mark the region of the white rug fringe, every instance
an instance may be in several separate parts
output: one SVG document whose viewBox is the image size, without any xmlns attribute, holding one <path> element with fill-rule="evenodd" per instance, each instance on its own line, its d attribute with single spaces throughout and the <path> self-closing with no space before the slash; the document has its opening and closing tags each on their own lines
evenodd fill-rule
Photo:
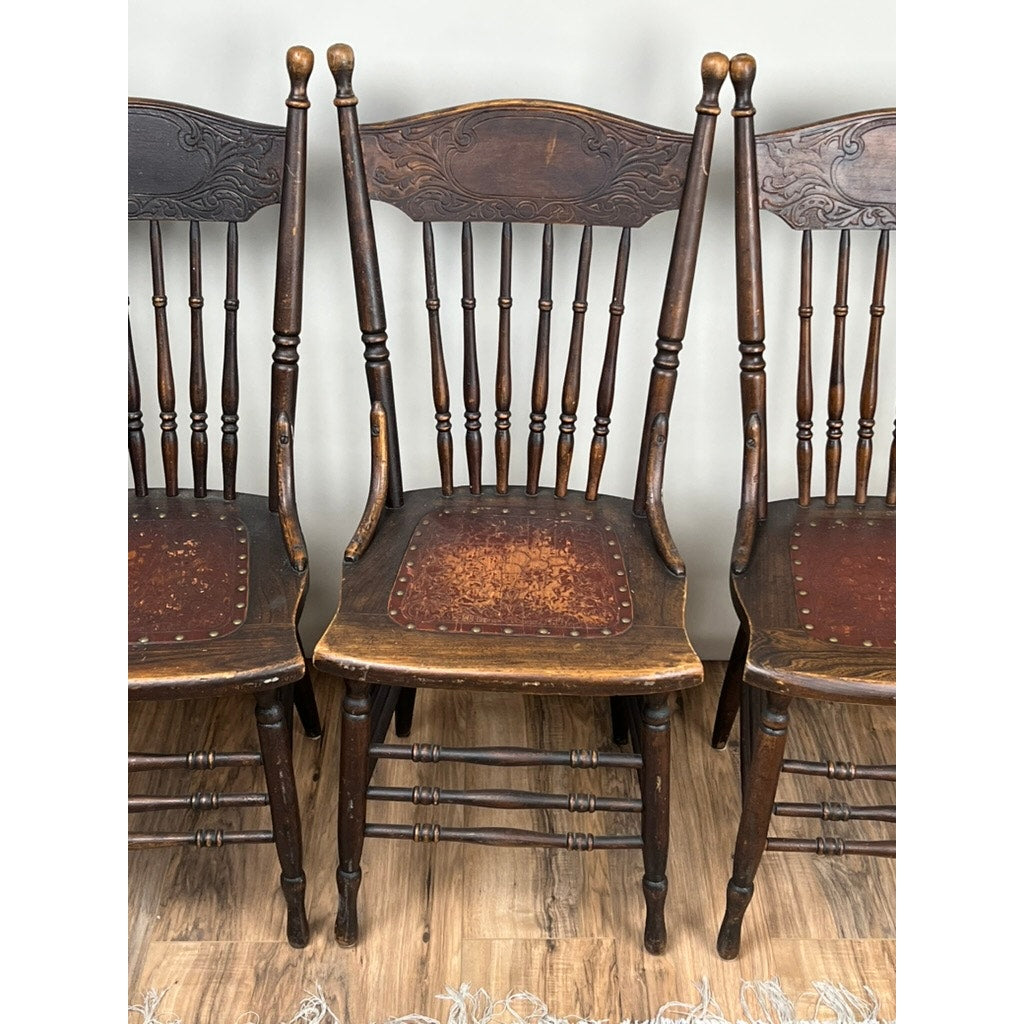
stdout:
<svg viewBox="0 0 1024 1024">
<path fill-rule="evenodd" d="M 295 1015 L 279 1024 L 343 1024 L 328 1005 L 321 986 L 317 984 L 315 992 L 307 994 L 300 1004 Z M 142 1004 L 128 1006 L 129 1014 L 138 1014 L 142 1017 L 137 1021 L 130 1018 L 132 1024 L 183 1024 L 180 1017 L 157 1018 L 156 1011 L 168 989 L 159 992 L 151 989 L 146 993 Z M 261 1024 L 261 1018 L 257 1012 L 249 1010 L 239 1015 L 232 1024 Z"/>
<path fill-rule="evenodd" d="M 797 1018 L 795 1005 L 785 994 L 778 979 L 742 982 L 739 996 L 743 1016 L 735 1022 L 724 1016 L 719 1005 L 712 996 L 707 978 L 695 984 L 699 999 L 695 1005 L 674 1001 L 662 1005 L 653 1018 L 644 1021 L 624 1019 L 619 1024 L 827 1024 L 896 1024 L 878 1019 L 878 1002 L 872 991 L 865 987 L 867 999 L 861 998 L 840 985 L 819 981 L 812 983 L 817 999 L 812 1017 Z M 457 990 L 448 987 L 436 998 L 451 1003 L 445 1021 L 419 1013 L 390 1018 L 383 1024 L 615 1024 L 610 1018 L 563 1017 L 554 1015 L 540 998 L 528 992 L 513 992 L 500 999 L 494 999 L 482 988 L 474 990 L 464 982 Z M 343 1024 L 328 1005 L 322 987 L 318 984 L 315 991 L 306 995 L 294 1016 L 279 1024 Z M 129 1006 L 129 1014 L 141 1015 L 139 1019 L 129 1017 L 131 1024 L 184 1024 L 178 1016 L 157 1017 L 157 1009 L 166 991 L 148 990 L 141 1004 Z M 260 1016 L 254 1011 L 246 1011 L 231 1024 L 260 1024 Z"/>
<path fill-rule="evenodd" d="M 156 1011 L 159 1004 L 168 990 L 166 989 L 159 991 L 150 988 L 146 993 L 141 1004 L 130 1005 L 128 1009 L 129 1015 L 134 1014 L 142 1015 L 138 1024 L 182 1024 L 181 1019 L 177 1017 L 161 1019 L 156 1016 Z"/>
<path fill-rule="evenodd" d="M 315 993 L 308 993 L 301 1003 L 297 1013 L 284 1024 L 341 1024 L 340 1020 L 328 1006 L 321 986 L 317 983 Z"/>
<path fill-rule="evenodd" d="M 871 990 L 865 989 L 870 1001 L 858 997 L 841 986 L 819 981 L 812 984 L 817 997 L 813 1018 L 797 1018 L 794 1004 L 784 993 L 778 980 L 743 982 L 740 993 L 740 1002 L 744 1016 L 737 1022 L 725 1017 L 719 1005 L 712 997 L 708 980 L 704 977 L 696 986 L 700 1000 L 694 1005 L 676 1001 L 663 1004 L 653 1018 L 644 1021 L 625 1019 L 620 1024 L 826 1024 L 895 1024 L 895 1021 L 880 1021 L 877 1016 L 878 1002 Z M 445 1021 L 418 1013 L 390 1018 L 384 1024 L 614 1024 L 609 1018 L 586 1018 L 575 1015 L 564 1017 L 553 1014 L 542 1000 L 531 993 L 514 992 L 501 999 L 495 1000 L 483 989 L 473 990 L 464 982 L 457 991 L 449 987 L 438 998 L 452 1003 Z M 819 1014 L 822 1009 L 829 1012 L 823 1019 Z"/>
</svg>

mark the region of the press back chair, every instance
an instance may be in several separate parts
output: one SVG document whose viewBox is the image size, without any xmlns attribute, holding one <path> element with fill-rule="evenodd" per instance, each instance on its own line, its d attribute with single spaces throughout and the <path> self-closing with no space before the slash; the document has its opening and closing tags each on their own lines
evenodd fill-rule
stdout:
<svg viewBox="0 0 1024 1024">
<path fill-rule="evenodd" d="M 371 408 L 372 468 L 368 505 L 345 554 L 339 610 L 313 653 L 316 667 L 344 684 L 336 939 L 345 946 L 358 941 L 357 904 L 364 837 L 571 849 L 643 848 L 646 949 L 663 952 L 669 805 L 670 694 L 702 682 L 702 667 L 684 631 L 685 569 L 667 528 L 661 497 L 668 422 L 692 286 L 720 88 L 729 64 L 722 54 L 709 54 L 702 63 L 704 88 L 693 136 L 578 106 L 538 100 L 482 102 L 360 127 L 352 88 L 353 52 L 338 44 L 327 55 L 335 80 L 352 257 Z M 397 700 L 396 734 L 408 735 L 415 691 L 417 687 L 612 697 L 615 737 L 624 744 L 630 736 L 637 752 L 383 744 Z M 440 486 L 405 492 L 371 200 L 390 203 L 422 225 L 426 309 Z M 599 489 L 610 424 L 631 232 L 660 211 L 678 210 L 632 499 L 603 495 Z M 639 772 L 641 799 L 616 800 L 594 795 L 369 786 L 373 768 L 380 758 L 509 766 L 629 767 Z M 518 809 L 558 807 L 570 811 L 627 810 L 641 815 L 640 834 L 610 836 L 497 827 L 467 828 L 427 824 L 391 825 L 367 821 L 366 799 Z M 541 224 L 539 312 L 528 329 L 534 360 L 525 486 L 510 483 L 512 351 L 523 343 L 513 337 L 511 272 L 514 225 Z M 583 339 L 592 252 L 605 231 L 618 248 L 610 313 L 598 359 L 601 370 L 585 494 L 568 486 L 585 353 Z M 501 224 L 494 430 L 495 483 L 483 484 L 484 433 L 476 324 L 474 221 Z M 433 221 L 461 222 L 461 346 L 468 485 L 455 486 L 455 426 L 444 346 Z M 546 446 L 555 236 L 565 232 L 579 254 L 557 441 Z M 555 448 L 554 487 L 539 484 L 544 447 Z"/>
<path fill-rule="evenodd" d="M 135 487 L 128 500 L 128 700 L 192 700 L 242 693 L 254 696 L 260 752 L 129 753 L 129 773 L 162 769 L 208 770 L 220 767 L 262 766 L 267 793 L 198 793 L 181 796 L 130 795 L 129 812 L 269 806 L 272 830 L 201 829 L 193 832 L 129 832 L 129 849 L 174 846 L 219 847 L 234 843 L 276 843 L 290 944 L 302 948 L 308 941 L 300 820 L 291 750 L 291 712 L 293 695 L 308 735 L 320 735 L 320 725 L 296 625 L 308 584 L 307 554 L 296 510 L 292 454 L 302 297 L 307 107 L 306 88 L 314 60 L 310 49 L 294 46 L 286 55 L 290 86 L 286 127 L 258 124 L 186 106 L 145 99 L 129 100 L 129 219 L 149 222 L 163 488 L 149 486 L 142 416 L 142 389 L 129 325 L 129 452 Z M 239 363 L 245 365 L 246 343 L 239 340 L 239 223 L 276 204 L 280 207 L 273 323 L 268 496 L 240 493 L 236 488 L 239 447 Z M 162 222 L 187 221 L 190 334 L 189 386 L 192 489 L 178 486 L 179 445 L 167 292 Z M 216 223 L 226 236 L 221 442 L 222 492 L 209 490 L 208 394 L 203 310 L 202 239 Z"/>
<path fill-rule="evenodd" d="M 741 502 L 732 557 L 731 589 L 740 624 L 722 690 L 711 742 L 724 748 L 739 708 L 743 806 L 717 951 L 726 960 L 738 956 L 742 918 L 753 894 L 754 877 L 764 850 L 895 857 L 895 840 L 851 840 L 833 836 L 806 839 L 768 837 L 772 815 L 820 818 L 828 823 L 856 820 L 895 822 L 895 806 L 850 806 L 842 803 L 798 804 L 775 801 L 781 771 L 841 780 L 895 780 L 895 766 L 792 760 L 784 756 L 793 698 L 882 705 L 895 705 L 895 425 L 884 446 L 889 463 L 871 477 L 881 375 L 881 340 L 891 232 L 895 227 L 895 109 L 847 115 L 790 130 L 755 135 L 751 97 L 756 62 L 746 54 L 731 61 L 730 73 L 735 89 L 735 174 L 738 323 L 744 447 Z M 801 234 L 797 343 L 796 497 L 769 501 L 765 340 L 765 278 L 762 261 L 759 209 L 768 210 Z M 851 270 L 851 231 L 878 232 L 871 294 L 863 299 L 869 313 L 850 494 L 842 493 L 841 482 Z M 812 495 L 813 406 L 812 365 L 812 301 L 815 236 L 822 236 L 817 247 L 836 239 L 835 302 L 831 321 L 823 493 Z M 881 495 L 870 486 L 884 468 Z"/>
</svg>

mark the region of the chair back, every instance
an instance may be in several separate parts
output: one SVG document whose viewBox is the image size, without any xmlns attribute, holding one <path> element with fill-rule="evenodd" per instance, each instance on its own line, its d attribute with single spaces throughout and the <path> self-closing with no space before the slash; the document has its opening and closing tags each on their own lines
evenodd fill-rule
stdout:
<svg viewBox="0 0 1024 1024">
<path fill-rule="evenodd" d="M 795 493 L 801 506 L 809 506 L 812 494 L 823 495 L 826 506 L 835 506 L 844 491 L 861 507 L 871 494 L 884 495 L 885 505 L 895 506 L 895 417 L 884 458 L 875 459 L 880 387 L 887 375 L 882 355 L 882 331 L 892 232 L 895 227 L 895 108 L 844 115 L 787 130 L 756 135 L 751 91 L 756 67 L 752 57 L 742 55 L 732 60 L 731 74 L 735 88 L 735 197 L 738 324 L 744 440 L 743 503 L 746 514 L 765 519 L 768 500 L 768 460 L 765 344 L 766 290 L 770 304 L 787 272 L 798 315 L 790 343 L 795 351 L 796 471 Z M 762 259 L 760 210 L 767 210 L 800 234 L 799 254 L 790 267 L 766 267 Z M 825 389 L 827 413 L 823 465 L 816 482 L 812 475 L 814 388 L 816 380 Z M 815 293 L 822 288 L 832 297 L 830 321 L 820 329 L 821 346 L 813 341 Z M 860 396 L 854 442 L 847 404 L 847 366 L 863 365 L 859 380 L 852 380 L 851 393 Z M 847 351 L 851 313 L 860 314 L 863 335 L 856 362 Z M 815 247 L 820 265 L 835 255 L 835 270 L 825 269 L 818 284 L 815 278 Z M 849 470 L 841 476 L 845 427 L 847 441 Z M 858 272 L 865 294 L 852 298 Z M 787 338 L 779 338 L 772 346 L 785 350 Z"/>
<path fill-rule="evenodd" d="M 530 411 L 525 430 L 525 493 L 536 495 L 541 484 L 552 373 L 560 393 L 553 479 L 554 494 L 568 493 L 585 365 L 593 363 L 596 393 L 585 485 L 587 499 L 597 498 L 607 450 L 623 321 L 632 232 L 662 211 L 679 211 L 647 396 L 634 502 L 637 515 L 646 515 L 650 445 L 663 446 L 687 318 L 704 207 L 719 92 L 728 64 L 723 54 L 708 54 L 702 64 L 703 89 L 693 134 L 653 126 L 586 107 L 541 100 L 505 100 L 476 103 L 360 127 L 352 84 L 354 60 L 351 48 L 337 44 L 327 55 L 334 76 L 356 292 L 371 402 L 382 407 L 386 418 L 388 506 L 402 504 L 403 486 L 391 361 L 371 200 L 391 204 L 421 224 L 427 335 L 441 493 L 451 494 L 456 484 L 455 431 L 463 432 L 469 492 L 481 494 L 486 428 L 482 407 L 481 341 L 477 329 L 479 258 L 486 244 L 496 252 L 498 281 L 493 440 L 495 491 L 507 494 L 511 479 L 513 351 L 522 352 L 529 369 Z M 433 225 L 443 222 L 462 224 L 454 253 L 461 293 L 455 325 L 460 334 L 462 410 L 454 410 L 439 280 L 444 272 Z M 521 237 L 536 250 L 537 312 L 528 329 L 513 330 L 512 239 Z M 603 346 L 584 348 L 591 265 L 601 244 L 615 252 Z M 573 287 L 562 308 L 572 310 L 564 369 L 553 368 L 552 313 L 558 306 L 553 285 L 556 245 L 578 250 Z"/>
<path fill-rule="evenodd" d="M 168 309 L 174 279 L 165 267 L 165 256 L 173 255 L 164 234 L 185 241 L 169 222 L 187 223 L 187 259 L 180 245 L 181 264 L 187 264 L 189 327 L 188 390 L 192 493 L 198 498 L 206 497 L 211 463 L 209 433 L 208 341 L 204 316 L 203 243 L 224 246 L 223 348 L 221 377 L 220 460 L 223 498 L 236 498 L 239 419 L 239 344 L 239 226 L 265 207 L 280 207 L 275 267 L 268 496 L 272 510 L 278 509 L 282 480 L 286 499 L 292 496 L 290 444 L 295 412 L 301 318 L 305 205 L 307 84 L 314 56 L 306 47 L 293 47 L 286 56 L 291 85 L 286 126 L 259 124 L 188 106 L 148 99 L 128 100 L 128 221 L 148 221 L 156 359 L 155 370 L 159 409 L 159 445 L 163 487 L 168 498 L 179 494 L 179 423 Z M 136 496 L 149 494 L 142 390 L 129 318 L 129 387 L 128 446 Z"/>
</svg>

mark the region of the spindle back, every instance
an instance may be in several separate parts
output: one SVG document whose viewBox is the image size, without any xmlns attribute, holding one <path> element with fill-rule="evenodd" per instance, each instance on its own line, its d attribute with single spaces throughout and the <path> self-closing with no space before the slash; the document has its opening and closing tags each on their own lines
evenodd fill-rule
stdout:
<svg viewBox="0 0 1024 1024">
<path fill-rule="evenodd" d="M 280 205 L 274 300 L 271 393 L 269 488 L 270 509 L 278 509 L 280 479 L 291 487 L 290 474 L 281 475 L 282 444 L 289 444 L 295 414 L 302 293 L 305 197 L 307 83 L 312 69 L 313 53 L 305 47 L 293 47 L 286 58 L 291 87 L 287 100 L 287 122 L 284 127 L 255 123 L 197 108 L 150 99 L 128 100 L 128 220 L 148 221 L 160 424 L 160 444 L 164 491 L 169 497 L 179 494 L 178 410 L 170 333 L 162 222 L 187 221 L 190 343 L 188 372 L 189 426 L 193 492 L 199 498 L 207 496 L 209 463 L 207 359 L 204 332 L 203 241 L 209 239 L 216 224 L 226 245 L 221 393 L 221 458 L 223 498 L 236 498 L 239 417 L 239 225 L 267 206 Z M 129 451 L 136 496 L 149 493 L 142 411 L 142 391 L 129 320 Z"/>
<path fill-rule="evenodd" d="M 553 492 L 562 498 L 567 493 L 580 398 L 591 260 L 602 234 L 617 248 L 590 448 L 586 496 L 593 501 L 598 495 L 611 417 L 632 230 L 662 211 L 679 210 L 648 394 L 635 497 L 636 514 L 645 515 L 649 440 L 670 411 L 690 295 L 705 199 L 719 89 L 728 63 L 721 54 L 707 55 L 701 68 L 704 86 L 693 135 L 656 127 L 581 106 L 538 100 L 503 100 L 471 104 L 397 120 L 359 126 L 352 86 L 354 58 L 350 47 L 337 44 L 327 55 L 334 76 L 356 291 L 371 401 L 382 406 L 386 418 L 388 506 L 401 506 L 403 489 L 391 366 L 371 199 L 391 204 L 422 225 L 427 330 L 441 492 L 453 493 L 455 470 L 452 399 L 446 362 L 434 222 L 460 222 L 462 399 L 469 490 L 482 493 L 484 432 L 476 312 L 474 223 L 500 223 L 500 260 L 494 396 L 495 492 L 506 495 L 510 487 L 512 349 L 532 349 L 531 401 L 526 443 L 526 494 L 535 495 L 540 487 L 550 386 L 554 251 L 556 243 L 579 248 L 567 359 L 562 378 Z M 543 224 L 540 239 L 538 313 L 521 332 L 512 328 L 512 250 L 516 224 Z"/>
<path fill-rule="evenodd" d="M 788 130 L 755 135 L 751 92 L 755 70 L 754 60 L 742 54 L 731 61 L 731 76 L 734 84 L 736 233 L 741 387 L 746 452 L 744 465 L 743 508 L 756 510 L 758 520 L 767 516 L 768 464 L 765 346 L 765 272 L 762 263 L 760 208 L 771 212 L 801 234 L 794 337 L 796 349 L 796 491 L 801 507 L 809 505 L 813 491 L 823 495 L 826 506 L 836 506 L 842 489 L 840 479 L 847 397 L 847 330 L 850 313 L 858 309 L 851 295 L 852 232 L 877 232 L 872 273 L 861 275 L 872 284 L 858 303 L 867 314 L 863 369 L 857 389 L 859 400 L 852 491 L 855 505 L 865 505 L 869 493 L 883 491 L 886 504 L 895 507 L 895 420 L 893 416 L 884 488 L 872 483 L 871 470 L 878 410 L 880 374 L 884 374 L 881 340 L 892 231 L 895 227 L 895 108 L 839 116 Z M 827 424 L 820 492 L 813 482 L 813 281 L 815 238 L 819 251 L 835 252 L 834 301 L 828 332 Z"/>
</svg>

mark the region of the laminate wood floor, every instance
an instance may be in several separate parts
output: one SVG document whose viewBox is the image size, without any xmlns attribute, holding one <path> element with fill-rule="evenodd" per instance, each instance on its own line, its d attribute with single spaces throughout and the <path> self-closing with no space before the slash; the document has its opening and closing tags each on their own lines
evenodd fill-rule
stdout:
<svg viewBox="0 0 1024 1024">
<path fill-rule="evenodd" d="M 296 722 L 295 757 L 303 820 L 311 941 L 306 950 L 291 950 L 284 937 L 284 903 L 277 886 L 279 869 L 272 845 L 130 852 L 128 1002 L 138 1003 L 147 989 L 166 990 L 157 1016 L 180 1017 L 184 1024 L 232 1024 L 254 1010 L 265 1024 L 291 1019 L 304 996 L 320 986 L 329 1005 L 345 1024 L 362 1024 L 416 1012 L 446 1020 L 448 1004 L 436 995 L 463 982 L 499 998 L 513 990 L 531 990 L 556 1014 L 644 1020 L 672 1000 L 697 1003 L 696 982 L 705 977 L 724 1015 L 739 1018 L 741 981 L 776 978 L 802 1014 L 814 1011 L 813 981 L 828 980 L 862 996 L 865 985 L 876 994 L 881 1019 L 895 1018 L 895 862 L 879 858 L 824 858 L 803 854 L 766 853 L 746 919 L 740 959 L 724 963 L 714 951 L 739 811 L 737 743 L 717 752 L 708 741 L 724 664 L 709 663 L 704 686 L 680 694 L 672 718 L 673 767 L 667 953 L 657 958 L 644 953 L 640 851 L 568 852 L 366 840 L 360 901 L 361 941 L 355 949 L 334 943 L 339 692 L 324 678 L 315 683 L 326 735 L 308 740 Z M 606 701 L 419 691 L 411 741 L 612 749 Z M 224 699 L 200 704 L 132 704 L 129 714 L 129 744 L 132 750 L 257 749 L 250 700 Z M 892 710 L 795 703 L 788 756 L 895 762 L 895 714 Z M 633 772 L 524 769 L 380 762 L 374 780 L 386 785 L 494 788 L 539 788 L 635 795 Z M 370 820 L 477 825 L 495 822 L 543 830 L 636 831 L 635 816 L 609 814 L 582 817 L 551 811 L 500 812 L 458 807 L 416 808 L 371 803 Z M 895 785 L 859 782 L 836 793 L 836 783 L 784 775 L 780 800 L 895 803 Z M 240 768 L 205 778 L 133 776 L 130 792 L 242 791 L 261 788 L 257 772 Z M 132 828 L 269 827 L 265 809 L 197 814 L 187 823 L 170 811 L 133 816 Z M 856 821 L 832 834 L 886 839 L 894 826 Z M 819 822 L 775 819 L 773 835 L 816 835 Z"/>
</svg>

